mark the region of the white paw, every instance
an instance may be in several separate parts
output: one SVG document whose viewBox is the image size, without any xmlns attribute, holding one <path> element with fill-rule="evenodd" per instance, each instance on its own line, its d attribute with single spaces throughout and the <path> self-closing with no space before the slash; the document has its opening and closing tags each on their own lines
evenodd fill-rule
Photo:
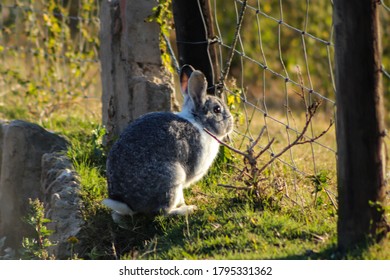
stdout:
<svg viewBox="0 0 390 280">
<path fill-rule="evenodd" d="M 112 199 L 107 198 L 102 201 L 103 204 L 111 209 L 117 213 L 121 215 L 131 215 L 131 217 L 134 213 L 129 207 L 128 205 L 122 202 L 117 201 Z"/>
<path fill-rule="evenodd" d="M 180 215 L 184 216 L 192 213 L 197 210 L 197 206 L 193 205 L 182 205 L 182 206 L 175 208 L 171 209 L 166 213 L 169 215 Z"/>
</svg>

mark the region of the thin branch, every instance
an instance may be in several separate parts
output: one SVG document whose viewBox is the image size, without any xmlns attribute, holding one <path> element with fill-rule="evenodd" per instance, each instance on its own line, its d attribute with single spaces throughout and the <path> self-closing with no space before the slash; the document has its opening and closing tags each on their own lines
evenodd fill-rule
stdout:
<svg viewBox="0 0 390 280">
<path fill-rule="evenodd" d="M 298 142 L 296 145 L 300 145 L 310 143 L 312 143 L 316 141 L 328 132 L 333 125 L 334 123 L 332 120 L 329 125 L 325 130 L 315 137 L 307 140 Z"/>
<path fill-rule="evenodd" d="M 218 186 L 223 187 L 228 189 L 243 190 L 251 190 L 254 188 L 248 187 L 241 187 L 230 185 L 218 184 Z"/>
<path fill-rule="evenodd" d="M 259 152 L 257 156 L 255 156 L 255 158 L 256 160 L 269 149 L 270 149 L 271 146 L 275 140 L 275 138 L 272 138 L 270 142 Z"/>
<path fill-rule="evenodd" d="M 247 154 L 244 153 L 237 149 L 235 149 L 235 148 L 220 140 L 211 132 L 208 129 L 204 128 L 202 129 L 213 138 L 220 144 L 239 154 L 245 157 L 247 157 Z"/>
<path fill-rule="evenodd" d="M 260 132 L 258 136 L 255 141 L 252 142 L 249 148 L 251 150 L 256 146 L 264 133 L 266 126 L 263 126 L 263 127 Z"/>
<path fill-rule="evenodd" d="M 284 148 L 278 154 L 274 155 L 272 159 L 265 164 L 258 172 L 260 173 L 263 171 L 272 163 L 286 152 L 299 143 L 304 136 L 309 126 L 314 115 L 320 104 L 319 102 L 314 102 L 313 104 L 309 106 L 306 115 L 306 122 L 304 127 L 300 133 L 298 135 L 296 139 Z"/>
<path fill-rule="evenodd" d="M 332 197 L 330 192 L 328 190 L 324 188 L 325 192 L 330 200 L 335 209 L 338 210 L 337 204 Z"/>
</svg>

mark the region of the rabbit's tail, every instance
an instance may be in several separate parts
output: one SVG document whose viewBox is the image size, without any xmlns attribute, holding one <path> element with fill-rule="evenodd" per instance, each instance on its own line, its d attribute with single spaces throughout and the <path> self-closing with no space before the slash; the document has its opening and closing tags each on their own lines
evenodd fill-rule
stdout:
<svg viewBox="0 0 390 280">
<path fill-rule="evenodd" d="M 128 215 L 133 216 L 135 213 L 128 205 L 122 202 L 117 201 L 112 199 L 107 198 L 102 201 L 103 204 L 114 211 L 121 215 Z"/>
</svg>

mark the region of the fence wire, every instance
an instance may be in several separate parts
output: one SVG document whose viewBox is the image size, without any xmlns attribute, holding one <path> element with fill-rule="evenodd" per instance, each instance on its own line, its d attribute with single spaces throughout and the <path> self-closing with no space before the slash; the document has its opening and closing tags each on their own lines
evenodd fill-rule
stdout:
<svg viewBox="0 0 390 280">
<path fill-rule="evenodd" d="M 336 161 L 337 151 L 334 126 L 328 125 L 334 122 L 336 106 L 335 102 L 334 53 L 332 15 L 333 1 L 316 2 L 279 0 L 271 1 L 250 0 L 246 1 L 238 0 L 223 1 L 219 0 L 211 0 L 216 34 L 211 43 L 218 42 L 221 83 L 228 103 L 238 102 L 242 111 L 236 115 L 236 127 L 233 139 L 235 148 L 246 151 L 261 136 L 258 147 L 259 150 L 267 148 L 268 156 L 263 155 L 260 159 L 266 164 L 272 162 L 267 182 L 272 184 L 276 178 L 283 180 L 287 195 L 291 189 L 296 191 L 296 202 L 304 197 L 298 194 L 310 189 L 310 183 L 316 187 L 320 185 L 333 187 L 325 188 L 325 192 L 334 205 L 336 178 Z M 384 75 L 384 83 L 385 93 L 389 88 L 389 76 L 386 65 L 388 61 L 389 7 L 382 1 L 381 17 L 384 45 L 382 71 Z M 320 108 L 308 124 L 307 113 L 313 103 L 321 103 Z M 294 141 L 303 133 L 304 146 Z M 313 192 L 317 201 L 318 189 Z"/>
<path fill-rule="evenodd" d="M 284 182 L 287 195 L 292 190 L 296 194 L 295 201 L 301 200 L 303 196 L 299 194 L 310 183 L 307 179 L 323 174 L 329 180 L 335 181 L 336 159 L 336 146 L 333 126 L 328 132 L 329 123 L 333 122 L 335 113 L 335 87 L 333 73 L 333 52 L 331 14 L 331 1 L 323 5 L 323 17 L 327 17 L 328 24 L 321 33 L 311 20 L 314 15 L 310 9 L 310 1 L 298 4 L 292 1 L 222 1 L 213 1 L 214 18 L 219 42 L 220 64 L 225 66 L 227 54 L 234 48 L 235 55 L 229 75 L 237 80 L 233 83 L 229 83 L 229 77 L 224 84 L 224 89 L 228 96 L 239 95 L 244 114 L 239 119 L 233 144 L 240 149 L 244 149 L 254 141 L 264 126 L 265 131 L 258 149 L 263 149 L 276 139 L 267 151 L 269 156 L 263 155 L 260 160 L 266 162 L 273 161 L 267 183 L 272 183 L 276 177 Z M 242 16 L 244 17 L 237 44 L 233 47 L 231 36 L 222 25 L 228 20 L 237 22 Z M 317 111 L 315 118 L 308 125 L 305 113 L 313 102 L 321 103 L 321 110 Z M 306 126 L 307 130 L 302 137 L 307 144 L 294 146 L 294 141 Z M 227 6 L 231 7 L 232 15 L 226 18 Z M 323 131 L 328 131 L 321 138 L 317 138 Z M 280 155 L 274 162 L 273 159 L 276 155 Z M 244 15 L 242 8 L 246 4 Z"/>
</svg>

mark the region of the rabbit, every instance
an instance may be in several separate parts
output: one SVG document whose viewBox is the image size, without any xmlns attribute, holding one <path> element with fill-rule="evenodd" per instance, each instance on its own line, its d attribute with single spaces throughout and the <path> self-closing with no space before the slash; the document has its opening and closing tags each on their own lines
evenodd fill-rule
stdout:
<svg viewBox="0 0 390 280">
<path fill-rule="evenodd" d="M 107 176 L 109 197 L 102 202 L 113 210 L 113 214 L 126 215 L 142 214 L 153 215 L 161 213 L 168 215 L 185 215 L 190 214 L 197 209 L 195 205 L 186 205 L 184 200 L 183 189 L 200 180 L 207 172 L 219 150 L 219 142 L 204 131 L 204 127 L 220 140 L 221 140 L 233 130 L 233 118 L 227 106 L 218 97 L 206 95 L 207 82 L 203 73 L 194 69 L 189 65 L 184 65 L 180 71 L 180 85 L 184 100 L 181 112 L 176 113 L 166 112 L 154 112 L 145 114 L 128 125 L 114 144 L 107 158 Z"/>
</svg>

